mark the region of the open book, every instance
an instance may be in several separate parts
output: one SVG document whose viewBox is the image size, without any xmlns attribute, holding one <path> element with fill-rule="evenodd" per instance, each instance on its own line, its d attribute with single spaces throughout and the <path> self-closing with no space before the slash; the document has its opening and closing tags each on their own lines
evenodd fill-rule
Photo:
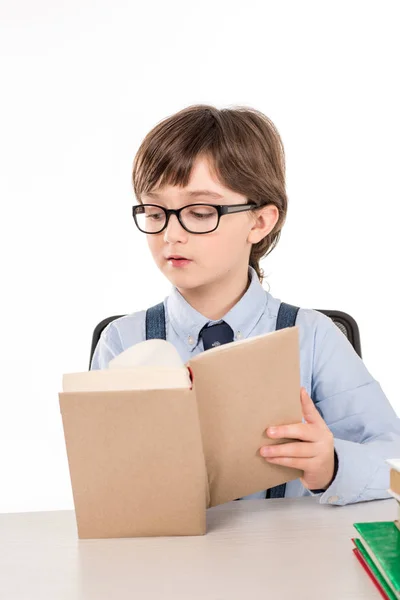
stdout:
<svg viewBox="0 0 400 600">
<path fill-rule="evenodd" d="M 258 452 L 262 445 L 280 443 L 266 437 L 265 431 L 268 426 L 301 422 L 299 349 L 298 326 L 226 344 L 206 351 L 183 364 L 175 347 L 165 340 L 150 340 L 137 344 L 110 361 L 107 369 L 63 375 L 63 390 L 59 396 L 79 534 L 79 538 L 125 537 L 159 535 L 200 535 L 206 532 L 206 509 L 291 480 L 303 475 L 301 471 L 267 463 Z"/>
</svg>

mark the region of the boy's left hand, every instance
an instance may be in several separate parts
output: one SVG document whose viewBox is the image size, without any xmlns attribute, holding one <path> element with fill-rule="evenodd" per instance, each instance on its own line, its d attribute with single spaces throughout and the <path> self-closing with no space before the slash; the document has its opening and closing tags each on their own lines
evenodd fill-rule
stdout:
<svg viewBox="0 0 400 600">
<path fill-rule="evenodd" d="M 330 485 L 334 472 L 334 440 L 333 435 L 319 413 L 304 387 L 302 387 L 300 393 L 303 415 L 306 423 L 300 423 L 275 427 L 270 427 L 266 430 L 267 436 L 273 439 L 286 438 L 293 439 L 297 441 L 269 446 L 263 446 L 260 450 L 260 454 L 265 457 L 268 462 L 303 470 L 304 474 L 300 480 L 304 486 L 310 490 L 325 489 Z"/>
</svg>

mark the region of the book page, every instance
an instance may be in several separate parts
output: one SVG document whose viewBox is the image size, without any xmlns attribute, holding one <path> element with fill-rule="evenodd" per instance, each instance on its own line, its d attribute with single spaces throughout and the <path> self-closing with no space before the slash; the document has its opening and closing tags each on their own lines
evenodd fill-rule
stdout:
<svg viewBox="0 0 400 600">
<path fill-rule="evenodd" d="M 173 344 L 165 340 L 159 339 L 150 339 L 133 345 L 128 348 L 110 361 L 108 365 L 110 369 L 119 368 L 128 368 L 144 366 L 159 367 L 163 367 L 175 369 L 185 367 L 177 350 Z"/>
<path fill-rule="evenodd" d="M 174 389 L 191 388 L 191 381 L 189 371 L 182 361 L 176 348 L 168 341 L 155 339 L 146 341 L 133 345 L 110 361 L 107 369 L 86 372 L 65 374 L 63 378 L 63 392 L 93 391 Z"/>
<path fill-rule="evenodd" d="M 399 472 L 400 472 L 400 459 L 387 459 L 386 462 L 394 469 Z"/>
<path fill-rule="evenodd" d="M 189 373 L 186 368 L 174 368 L 143 366 L 144 367 L 125 368 L 119 369 L 115 368 L 111 369 L 96 370 L 87 372 L 63 374 L 62 387 L 63 392 L 72 392 L 140 390 L 180 389 L 184 388 L 191 389 L 191 382 Z"/>
</svg>

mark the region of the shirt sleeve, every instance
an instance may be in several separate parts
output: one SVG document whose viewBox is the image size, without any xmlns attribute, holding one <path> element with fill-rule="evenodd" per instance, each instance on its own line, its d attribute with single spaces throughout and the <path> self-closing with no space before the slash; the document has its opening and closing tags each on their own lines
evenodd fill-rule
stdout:
<svg viewBox="0 0 400 600">
<path fill-rule="evenodd" d="M 390 468 L 385 459 L 400 457 L 400 421 L 378 382 L 373 378 L 347 338 L 328 316 L 322 315 L 315 332 L 311 396 L 318 410 L 333 433 L 335 449 L 338 457 L 338 468 L 336 476 L 331 484 L 320 498 L 320 502 L 341 505 L 377 499 L 390 498 L 389 489 Z"/>
<path fill-rule="evenodd" d="M 94 352 L 89 370 L 95 370 L 107 368 L 109 361 L 119 354 L 123 351 L 121 340 L 118 331 L 113 322 L 111 322 L 106 326 L 102 332 Z"/>
</svg>

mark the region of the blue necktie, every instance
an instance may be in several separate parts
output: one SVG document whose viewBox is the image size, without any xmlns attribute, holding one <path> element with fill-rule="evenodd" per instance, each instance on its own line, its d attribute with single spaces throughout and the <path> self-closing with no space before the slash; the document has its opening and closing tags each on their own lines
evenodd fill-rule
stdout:
<svg viewBox="0 0 400 600">
<path fill-rule="evenodd" d="M 224 321 L 221 323 L 215 324 L 208 327 L 207 326 L 202 329 L 200 333 L 203 339 L 204 351 L 214 347 L 234 341 L 234 336 L 232 328 Z"/>
</svg>

